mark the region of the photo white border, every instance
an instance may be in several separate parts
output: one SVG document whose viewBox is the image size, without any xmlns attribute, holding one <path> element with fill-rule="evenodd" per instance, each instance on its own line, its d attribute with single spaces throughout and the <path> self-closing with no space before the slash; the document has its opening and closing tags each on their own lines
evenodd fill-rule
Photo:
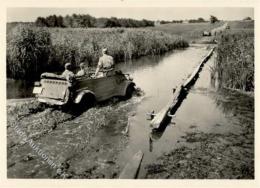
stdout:
<svg viewBox="0 0 260 188">
<path fill-rule="evenodd" d="M 258 126 L 259 118 L 259 111 L 258 107 L 259 101 L 259 91 L 258 87 L 259 75 L 259 66 L 257 62 L 259 62 L 259 48 L 259 40 L 256 39 L 259 37 L 259 24 L 260 12 L 259 14 L 260 2 L 257 0 L 177 0 L 128 0 L 91 0 L 93 1 L 87 0 L 46 0 L 42 1 L 32 0 L 2 0 L 0 4 L 0 35 L 1 39 L 0 52 L 1 61 L 0 66 L 0 85 L 1 89 L 0 98 L 0 117 L 1 121 L 0 140 L 0 150 L 1 154 L 0 167 L 0 188 L 11 187 L 48 187 L 82 187 L 86 188 L 93 187 L 114 187 L 129 187 L 137 186 L 150 188 L 157 187 L 162 187 L 166 188 L 175 187 L 181 187 L 185 188 L 192 187 L 214 187 L 218 188 L 223 187 L 233 187 L 237 188 L 244 187 L 260 187 L 259 176 L 259 160 L 256 160 L 260 157 L 259 150 L 259 142 L 260 138 L 256 135 L 260 135 Z M 81 180 L 71 179 L 66 180 L 46 179 L 7 179 L 6 138 L 6 57 L 6 28 L 7 8 L 11 8 L 14 7 L 42 7 L 68 8 L 101 7 L 254 7 L 255 31 L 255 104 L 255 180 L 173 180 L 106 180 L 85 179 Z"/>
</svg>

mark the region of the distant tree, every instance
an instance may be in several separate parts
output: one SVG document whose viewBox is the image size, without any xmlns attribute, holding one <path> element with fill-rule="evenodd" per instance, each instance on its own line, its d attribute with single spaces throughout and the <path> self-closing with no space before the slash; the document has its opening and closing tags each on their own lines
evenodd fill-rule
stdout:
<svg viewBox="0 0 260 188">
<path fill-rule="evenodd" d="M 198 22 L 205 22 L 205 20 L 204 19 L 200 17 L 199 19 L 198 17 Z"/>
<path fill-rule="evenodd" d="M 242 20 L 247 21 L 248 21 L 253 19 L 250 17 L 246 17 Z"/>
<path fill-rule="evenodd" d="M 88 27 L 86 28 L 90 27 L 94 27 L 96 22 L 96 18 L 93 17 L 88 14 L 86 15 L 81 15 L 79 18 L 79 23 L 80 27 Z"/>
<path fill-rule="evenodd" d="M 57 16 L 55 15 L 50 15 L 52 16 L 48 16 L 46 19 L 46 22 L 48 27 L 57 27 Z"/>
<path fill-rule="evenodd" d="M 184 21 L 182 20 L 172 20 L 172 23 L 182 23 Z"/>
<path fill-rule="evenodd" d="M 163 24 L 167 24 L 171 22 L 169 21 L 167 21 L 163 20 L 159 23 Z"/>
<path fill-rule="evenodd" d="M 108 23 L 106 22 L 108 22 L 108 18 L 97 18 L 95 23 L 95 27 L 102 28 L 103 28 L 107 27 Z"/>
<path fill-rule="evenodd" d="M 210 17 L 210 23 L 214 24 L 214 23 L 219 21 L 218 18 L 212 15 Z"/>
<path fill-rule="evenodd" d="M 71 16 L 67 15 L 63 18 L 63 23 L 65 27 L 72 27 L 73 20 Z"/>
<path fill-rule="evenodd" d="M 154 22 L 153 21 L 142 19 L 144 20 L 125 19 L 123 18 L 119 19 L 115 17 L 107 18 L 95 18 L 88 14 L 73 14 L 72 16 L 66 15 L 65 17 L 53 15 L 46 17 L 47 18 L 38 17 L 36 21 L 35 22 L 37 26 L 58 27 L 66 27 L 79 28 L 100 27 L 102 28 L 107 27 L 141 27 L 154 26 Z"/>
<path fill-rule="evenodd" d="M 46 19 L 42 17 L 38 17 L 35 22 L 36 26 L 42 27 L 47 26 L 47 24 Z"/>
<path fill-rule="evenodd" d="M 56 19 L 56 27 L 65 27 L 63 21 L 63 17 L 62 16 L 58 16 Z"/>
</svg>

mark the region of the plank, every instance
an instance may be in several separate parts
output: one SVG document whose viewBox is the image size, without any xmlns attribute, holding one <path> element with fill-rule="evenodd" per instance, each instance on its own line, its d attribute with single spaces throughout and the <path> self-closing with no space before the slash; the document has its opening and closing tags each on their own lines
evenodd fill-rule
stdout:
<svg viewBox="0 0 260 188">
<path fill-rule="evenodd" d="M 140 166 L 141 166 L 141 162 L 144 154 L 143 153 L 140 149 L 133 157 L 132 160 L 128 162 L 121 173 L 120 172 L 119 179 L 133 179 L 137 178 Z"/>
</svg>

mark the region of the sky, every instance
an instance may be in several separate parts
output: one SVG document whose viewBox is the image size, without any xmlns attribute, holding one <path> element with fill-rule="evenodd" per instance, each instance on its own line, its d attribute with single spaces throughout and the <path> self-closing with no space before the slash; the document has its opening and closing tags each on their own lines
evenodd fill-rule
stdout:
<svg viewBox="0 0 260 188">
<path fill-rule="evenodd" d="M 179 7 L 151 8 L 138 7 L 130 8 L 123 7 L 113 8 L 109 7 L 105 8 L 101 7 L 97 8 L 90 7 L 92 8 L 7 8 L 7 21 L 10 22 L 22 21 L 23 22 L 31 22 L 35 21 L 38 16 L 45 17 L 55 14 L 65 16 L 74 14 L 89 14 L 95 17 L 106 17 L 129 18 L 137 19 L 162 20 L 175 20 L 196 19 L 200 17 L 205 19 L 209 19 L 210 15 L 214 15 L 221 20 L 240 20 L 248 16 L 254 19 L 254 9 L 252 8 L 235 7 L 223 8 L 222 7 L 218 8 L 209 8 L 205 7 L 201 8 L 196 7 L 190 8 Z"/>
</svg>

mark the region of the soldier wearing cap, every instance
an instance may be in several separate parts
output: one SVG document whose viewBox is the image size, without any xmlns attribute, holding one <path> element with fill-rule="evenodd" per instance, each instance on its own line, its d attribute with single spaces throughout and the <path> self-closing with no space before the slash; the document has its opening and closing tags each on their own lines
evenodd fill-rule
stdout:
<svg viewBox="0 0 260 188">
<path fill-rule="evenodd" d="M 96 77 L 97 75 L 100 70 L 101 69 L 105 70 L 109 70 L 109 69 L 113 68 L 114 62 L 113 57 L 107 54 L 107 50 L 105 47 L 102 51 L 102 55 L 99 59 L 99 60 L 95 74 Z"/>
<path fill-rule="evenodd" d="M 80 69 L 77 73 L 76 76 L 85 76 L 86 74 L 85 66 L 84 63 L 80 63 Z"/>
<path fill-rule="evenodd" d="M 75 77 L 74 73 L 71 71 L 71 63 L 66 63 L 65 66 L 65 70 L 62 74 L 63 78 L 64 77 L 68 80 L 70 80 Z"/>
</svg>

